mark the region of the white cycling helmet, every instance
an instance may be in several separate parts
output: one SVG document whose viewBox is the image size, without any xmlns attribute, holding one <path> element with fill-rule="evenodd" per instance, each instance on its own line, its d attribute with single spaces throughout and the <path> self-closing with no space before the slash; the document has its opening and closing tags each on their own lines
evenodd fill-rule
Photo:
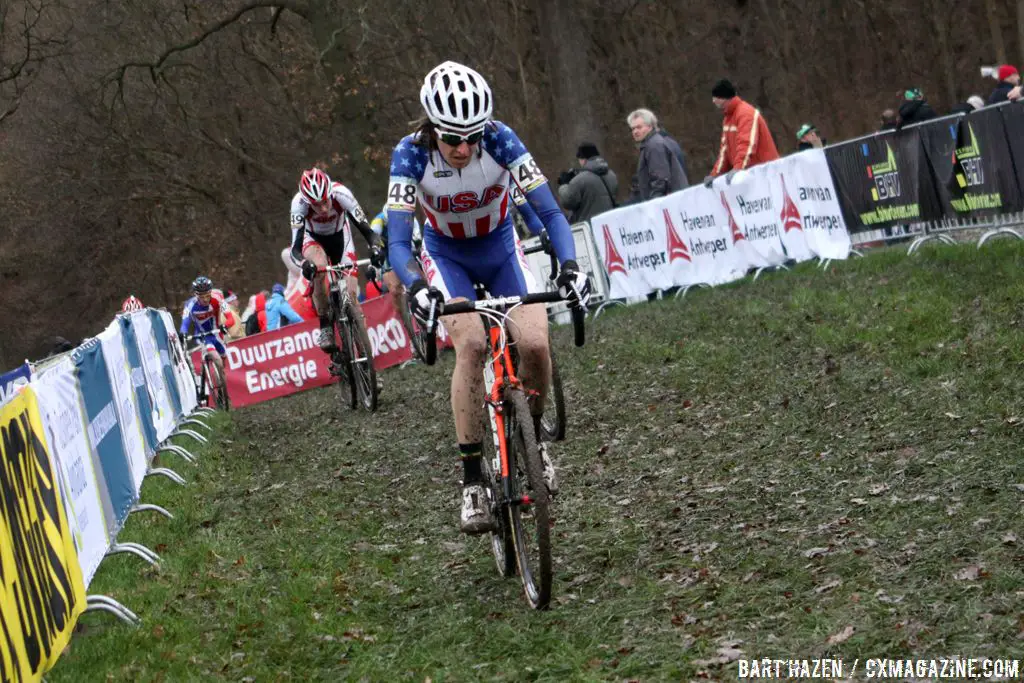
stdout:
<svg viewBox="0 0 1024 683">
<path fill-rule="evenodd" d="M 492 115 L 493 101 L 490 89 L 483 77 L 473 69 L 451 61 L 447 61 L 431 70 L 426 77 L 420 91 L 421 102 L 430 121 L 443 129 L 462 134 L 468 134 L 480 131 Z"/>
</svg>

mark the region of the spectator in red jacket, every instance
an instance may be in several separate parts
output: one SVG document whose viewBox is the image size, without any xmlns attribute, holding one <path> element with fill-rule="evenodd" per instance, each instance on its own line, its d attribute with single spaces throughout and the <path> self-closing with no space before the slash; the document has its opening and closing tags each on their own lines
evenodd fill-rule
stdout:
<svg viewBox="0 0 1024 683">
<path fill-rule="evenodd" d="M 732 171 L 744 170 L 759 164 L 778 159 L 779 155 L 773 139 L 767 125 L 760 111 L 747 102 L 738 97 L 734 86 L 730 81 L 722 79 L 712 88 L 712 101 L 723 113 L 723 125 L 719 155 L 710 175 L 705 180 L 705 185 L 710 187 L 713 177 Z"/>
</svg>

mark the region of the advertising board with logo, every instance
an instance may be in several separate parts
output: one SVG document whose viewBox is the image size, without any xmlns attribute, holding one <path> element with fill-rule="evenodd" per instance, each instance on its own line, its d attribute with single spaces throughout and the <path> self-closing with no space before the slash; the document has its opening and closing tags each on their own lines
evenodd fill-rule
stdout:
<svg viewBox="0 0 1024 683">
<path fill-rule="evenodd" d="M 1018 185 L 1010 150 L 1007 145 L 1002 113 L 997 109 L 983 109 L 958 119 L 931 123 L 921 128 L 921 135 L 936 182 L 938 197 L 946 215 L 950 217 L 984 217 L 1021 210 L 1021 193 Z"/>
<path fill-rule="evenodd" d="M 919 126 L 900 131 L 829 147 L 825 151 L 842 207 L 848 230 L 852 232 L 940 218 L 942 213 L 938 202 L 921 140 Z"/>
</svg>

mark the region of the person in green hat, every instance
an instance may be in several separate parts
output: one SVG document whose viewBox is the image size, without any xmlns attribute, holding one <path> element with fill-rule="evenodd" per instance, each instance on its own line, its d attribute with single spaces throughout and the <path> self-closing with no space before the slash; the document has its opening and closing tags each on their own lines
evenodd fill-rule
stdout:
<svg viewBox="0 0 1024 683">
<path fill-rule="evenodd" d="M 808 149 L 824 147 L 827 143 L 825 139 L 821 137 L 816 127 L 810 123 L 805 123 L 797 130 L 796 137 L 798 141 L 798 150 L 801 151 Z"/>
</svg>

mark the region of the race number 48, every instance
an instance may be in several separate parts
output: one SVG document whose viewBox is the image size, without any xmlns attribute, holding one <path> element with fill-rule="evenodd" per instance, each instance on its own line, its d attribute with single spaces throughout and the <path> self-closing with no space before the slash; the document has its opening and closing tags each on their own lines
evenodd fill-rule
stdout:
<svg viewBox="0 0 1024 683">
<path fill-rule="evenodd" d="M 416 196 L 416 186 L 411 183 L 406 183 L 397 181 L 391 183 L 388 192 L 388 204 L 389 208 L 394 208 L 411 210 L 415 210 Z"/>
</svg>

